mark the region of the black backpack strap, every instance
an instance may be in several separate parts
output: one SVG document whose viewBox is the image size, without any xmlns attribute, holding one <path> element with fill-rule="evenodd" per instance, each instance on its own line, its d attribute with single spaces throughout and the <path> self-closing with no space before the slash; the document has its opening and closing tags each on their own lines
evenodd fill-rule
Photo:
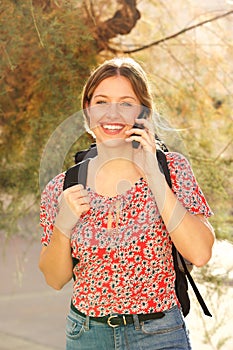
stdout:
<svg viewBox="0 0 233 350">
<path fill-rule="evenodd" d="M 190 310 L 190 301 L 188 293 L 188 284 L 186 276 L 184 271 L 179 268 L 178 257 L 177 253 L 178 255 L 177 249 L 176 249 L 174 244 L 172 244 L 172 251 L 174 267 L 176 275 L 175 284 L 175 289 L 177 297 L 181 305 L 183 315 L 186 317 Z"/>
<path fill-rule="evenodd" d="M 193 279 L 190 273 L 187 268 L 186 264 L 181 254 L 178 251 L 179 257 L 180 259 L 186 275 L 191 285 L 199 303 L 202 308 L 203 311 L 205 315 L 212 317 L 212 315 L 208 309 L 207 306 L 204 301 Z"/>
<path fill-rule="evenodd" d="M 170 179 L 170 174 L 169 170 L 165 153 L 162 150 L 158 149 L 157 148 L 156 154 L 159 164 L 161 172 L 163 173 L 170 188 L 172 188 L 171 177 Z"/>
<path fill-rule="evenodd" d="M 75 164 L 79 163 L 84 160 L 88 158 L 94 158 L 97 154 L 97 148 L 95 143 L 91 144 L 89 148 L 87 149 L 76 152 L 75 157 L 74 155 L 75 160 Z"/>
<path fill-rule="evenodd" d="M 84 188 L 86 187 L 86 182 L 88 166 L 90 159 L 88 158 L 81 162 L 68 169 L 66 172 L 63 186 L 63 190 L 64 190 L 77 184 L 81 184 L 85 187 Z"/>
</svg>

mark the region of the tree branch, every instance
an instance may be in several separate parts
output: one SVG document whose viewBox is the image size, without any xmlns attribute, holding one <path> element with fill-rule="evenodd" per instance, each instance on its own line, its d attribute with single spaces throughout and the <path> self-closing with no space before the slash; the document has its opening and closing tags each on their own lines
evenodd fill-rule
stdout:
<svg viewBox="0 0 233 350">
<path fill-rule="evenodd" d="M 34 1 L 30 0 L 30 9 L 33 20 L 34 26 L 38 36 L 41 47 L 45 48 L 44 47 L 44 44 L 41 37 L 40 32 L 38 28 L 36 19 L 33 6 L 33 2 Z"/>
<path fill-rule="evenodd" d="M 109 49 L 113 52 L 117 53 L 121 53 L 128 54 L 138 52 L 157 45 L 161 44 L 161 43 L 175 38 L 179 36 L 184 33 L 199 27 L 205 24 L 218 20 L 218 19 L 226 17 L 232 14 L 233 14 L 233 10 L 232 10 L 225 13 L 214 17 L 196 24 L 189 27 L 183 29 L 178 32 L 164 38 L 158 40 L 146 45 L 136 48 L 132 50 L 117 50 L 113 48 L 110 47 Z"/>
<path fill-rule="evenodd" d="M 227 144 L 219 153 L 214 160 L 214 162 L 216 162 L 228 148 L 232 143 L 233 141 L 233 137 Z"/>
</svg>

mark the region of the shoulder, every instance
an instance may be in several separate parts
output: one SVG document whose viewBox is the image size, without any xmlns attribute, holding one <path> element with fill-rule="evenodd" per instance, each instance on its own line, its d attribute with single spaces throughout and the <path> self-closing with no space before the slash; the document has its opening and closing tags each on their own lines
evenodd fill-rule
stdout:
<svg viewBox="0 0 233 350">
<path fill-rule="evenodd" d="M 189 165 L 189 161 L 187 159 L 183 154 L 176 152 L 165 152 L 168 164 L 172 166 L 178 166 Z"/>
<path fill-rule="evenodd" d="M 46 187 L 58 187 L 63 186 L 63 184 L 65 176 L 65 172 L 64 172 L 62 173 L 61 173 L 57 175 L 51 180 L 49 182 Z"/>
<path fill-rule="evenodd" d="M 65 172 L 64 172 L 55 176 L 54 178 L 50 180 L 44 189 L 42 193 L 42 197 L 53 196 L 54 194 L 57 198 L 63 190 L 63 186 L 65 177 Z"/>
<path fill-rule="evenodd" d="M 192 171 L 191 166 L 189 161 L 183 154 L 176 152 L 167 152 L 166 155 L 166 157 L 169 169 L 172 171 L 173 170 L 184 170 L 186 169 Z"/>
<path fill-rule="evenodd" d="M 182 179 L 192 180 L 192 182 L 196 182 L 196 180 L 191 166 L 188 160 L 185 156 L 180 153 L 176 152 L 167 152 L 166 155 L 167 162 L 171 178 L 174 181 L 179 181 Z"/>
</svg>

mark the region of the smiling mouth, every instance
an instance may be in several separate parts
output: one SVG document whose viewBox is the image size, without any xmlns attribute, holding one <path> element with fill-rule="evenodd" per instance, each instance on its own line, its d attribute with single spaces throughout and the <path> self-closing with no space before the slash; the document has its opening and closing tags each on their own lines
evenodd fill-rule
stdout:
<svg viewBox="0 0 233 350">
<path fill-rule="evenodd" d="M 102 124 L 101 126 L 104 130 L 105 132 L 116 133 L 121 131 L 126 126 L 122 124 Z"/>
</svg>

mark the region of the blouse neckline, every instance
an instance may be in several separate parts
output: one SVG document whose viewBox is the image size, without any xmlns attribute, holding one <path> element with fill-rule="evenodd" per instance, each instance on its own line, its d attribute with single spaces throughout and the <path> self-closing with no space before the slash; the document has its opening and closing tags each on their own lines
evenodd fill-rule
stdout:
<svg viewBox="0 0 233 350">
<path fill-rule="evenodd" d="M 90 187 L 86 186 L 88 187 L 86 188 L 88 192 L 93 194 L 94 196 L 99 198 L 103 200 L 109 201 L 113 201 L 118 200 L 122 198 L 126 197 L 134 192 L 137 187 L 146 183 L 146 182 L 143 177 L 140 177 L 131 187 L 124 192 L 115 196 L 111 196 L 103 195 L 98 193 Z"/>
</svg>

